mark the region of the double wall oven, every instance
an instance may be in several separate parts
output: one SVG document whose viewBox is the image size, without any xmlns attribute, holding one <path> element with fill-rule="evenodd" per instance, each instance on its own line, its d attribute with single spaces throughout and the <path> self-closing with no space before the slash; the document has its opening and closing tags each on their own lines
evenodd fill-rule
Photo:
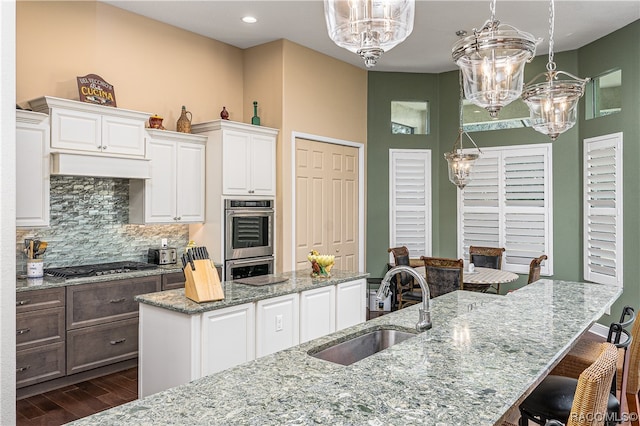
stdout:
<svg viewBox="0 0 640 426">
<path fill-rule="evenodd" d="M 274 200 L 237 200 L 227 199 L 225 205 L 225 280 L 231 280 L 273 273 L 274 265 Z"/>
</svg>

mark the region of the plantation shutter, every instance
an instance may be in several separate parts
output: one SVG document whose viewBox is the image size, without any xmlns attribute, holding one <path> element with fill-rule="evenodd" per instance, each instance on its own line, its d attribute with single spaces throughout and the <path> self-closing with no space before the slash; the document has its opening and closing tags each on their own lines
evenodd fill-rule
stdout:
<svg viewBox="0 0 640 426">
<path fill-rule="evenodd" d="M 623 246 L 622 193 L 622 133 L 608 135 L 584 140 L 584 197 L 585 201 L 584 212 L 584 276 L 585 280 L 606 284 L 623 286 L 622 251 Z"/>
<path fill-rule="evenodd" d="M 528 273 L 529 263 L 534 258 L 546 254 L 550 258 L 542 264 L 541 275 L 552 275 L 552 249 L 551 238 L 552 234 L 551 175 L 551 144 L 494 148 L 483 148 L 482 154 L 472 170 L 471 181 L 459 194 L 459 212 L 458 219 L 459 229 L 458 252 L 461 257 L 468 259 L 468 248 L 472 245 L 505 248 L 502 267 L 506 270 L 521 273 Z"/>
<path fill-rule="evenodd" d="M 483 155 L 477 160 L 472 170 L 471 181 L 460 193 L 463 201 L 463 205 L 461 218 L 462 222 L 462 229 L 459 233 L 461 244 L 458 251 L 463 259 L 469 259 L 469 246 L 499 247 L 501 243 L 500 232 L 500 221 L 499 212 L 501 179 L 499 163 L 500 159 L 498 152 L 487 152 L 483 151 Z"/>
<path fill-rule="evenodd" d="M 551 184 L 551 179 L 547 179 L 546 171 L 548 171 L 547 156 L 544 151 L 537 147 L 513 151 L 509 150 L 503 153 L 504 172 L 505 182 L 504 188 L 505 218 L 504 223 L 505 237 L 504 241 L 505 255 L 503 262 L 504 267 L 517 272 L 528 273 L 530 261 L 545 254 L 551 259 L 550 238 L 552 234 L 548 231 L 550 223 L 550 198 L 547 191 Z M 542 263 L 541 274 L 549 275 L 549 261 Z"/>
<path fill-rule="evenodd" d="M 431 256 L 431 150 L 406 150 L 390 149 L 389 186 L 390 247 L 407 246 L 411 257 Z"/>
</svg>

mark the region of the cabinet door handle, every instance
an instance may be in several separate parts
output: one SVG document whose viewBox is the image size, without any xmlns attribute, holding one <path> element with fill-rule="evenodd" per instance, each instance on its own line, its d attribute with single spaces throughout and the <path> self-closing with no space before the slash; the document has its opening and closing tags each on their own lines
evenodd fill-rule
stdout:
<svg viewBox="0 0 640 426">
<path fill-rule="evenodd" d="M 112 345 L 116 345 L 122 343 L 124 343 L 126 340 L 126 338 L 123 338 L 119 339 L 110 341 L 111 346 Z"/>
<path fill-rule="evenodd" d="M 23 328 L 25 329 L 21 329 L 17 330 L 16 335 L 20 335 L 25 334 L 29 332 L 30 332 L 30 328 Z"/>
<path fill-rule="evenodd" d="M 247 191 L 251 194 L 252 194 L 256 191 L 252 190 Z"/>
<path fill-rule="evenodd" d="M 122 298 L 118 299 L 112 299 L 108 302 L 111 303 L 121 303 L 125 301 L 127 299 L 125 298 Z"/>
<path fill-rule="evenodd" d="M 102 149 L 102 147 L 103 146 L 99 145 L 97 147 L 98 150 Z"/>
<path fill-rule="evenodd" d="M 29 369 L 30 367 L 30 365 L 26 365 L 28 366 L 18 368 L 16 369 L 16 373 L 24 372 L 25 371 Z"/>
<path fill-rule="evenodd" d="M 24 300 L 16 301 L 16 306 L 22 306 L 30 303 L 31 302 L 30 299 L 26 299 L 28 300 Z"/>
<path fill-rule="evenodd" d="M 102 146 L 102 149 L 105 150 L 107 149 L 107 146 Z"/>
</svg>

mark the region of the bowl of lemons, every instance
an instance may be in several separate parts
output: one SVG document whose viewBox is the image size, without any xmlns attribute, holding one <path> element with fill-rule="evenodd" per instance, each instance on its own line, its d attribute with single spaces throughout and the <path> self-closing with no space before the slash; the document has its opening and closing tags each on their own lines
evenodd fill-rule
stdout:
<svg viewBox="0 0 640 426">
<path fill-rule="evenodd" d="M 311 277 L 330 277 L 330 272 L 332 268 L 335 263 L 335 255 L 320 255 L 317 251 L 313 250 L 306 256 L 311 263 L 312 267 Z"/>
</svg>

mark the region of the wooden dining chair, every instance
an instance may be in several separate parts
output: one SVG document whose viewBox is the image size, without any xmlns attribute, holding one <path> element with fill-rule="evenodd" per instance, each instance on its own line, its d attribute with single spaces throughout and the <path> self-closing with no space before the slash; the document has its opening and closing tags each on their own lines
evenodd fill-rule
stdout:
<svg viewBox="0 0 640 426">
<path fill-rule="evenodd" d="M 392 278 L 395 282 L 395 303 L 398 310 L 408 306 L 422 302 L 422 293 L 418 283 L 417 284 L 412 276 L 404 272 L 400 272 Z M 409 249 L 405 246 L 388 248 L 388 252 L 393 254 L 395 265 L 405 265 L 410 266 Z"/>
<path fill-rule="evenodd" d="M 469 261 L 477 267 L 483 267 L 495 269 L 502 269 L 502 259 L 505 248 L 491 247 L 469 246 Z"/>
<path fill-rule="evenodd" d="M 540 279 L 541 262 L 549 258 L 545 255 L 535 258 L 530 262 L 530 266 L 529 271 L 528 280 L 527 284 L 530 284 Z"/>
<path fill-rule="evenodd" d="M 599 355 L 595 362 L 585 370 L 581 374 L 576 384 L 568 419 L 548 419 L 548 421 L 539 423 L 551 426 L 591 426 L 602 425 L 607 413 L 607 407 L 612 381 L 616 370 L 617 354 L 617 348 L 612 343 L 602 343 Z M 526 426 L 529 420 L 526 414 L 520 419 L 520 425 Z M 501 426 L 516 426 L 506 422 Z"/>
<path fill-rule="evenodd" d="M 482 267 L 494 269 L 502 269 L 502 259 L 505 248 L 499 247 L 492 247 L 470 246 L 469 249 L 469 261 L 474 264 L 475 267 Z M 490 286 L 498 294 L 500 294 L 500 283 Z"/>
<path fill-rule="evenodd" d="M 440 258 L 420 256 L 424 263 L 425 269 L 425 278 L 429 288 L 431 298 L 437 297 L 453 291 L 463 289 L 463 273 L 464 263 L 463 259 Z"/>
</svg>

